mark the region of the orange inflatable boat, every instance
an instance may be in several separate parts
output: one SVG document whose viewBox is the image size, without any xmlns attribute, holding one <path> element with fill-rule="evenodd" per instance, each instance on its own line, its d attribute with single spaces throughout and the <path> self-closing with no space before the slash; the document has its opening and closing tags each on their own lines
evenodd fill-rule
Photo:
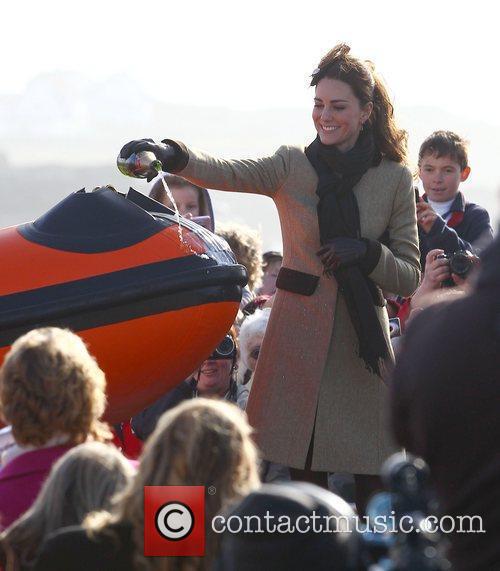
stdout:
<svg viewBox="0 0 500 571">
<path fill-rule="evenodd" d="M 16 338 L 34 328 L 49 325 L 70 328 L 82 337 L 106 374 L 108 397 L 107 420 L 115 422 L 127 419 L 188 376 L 207 357 L 229 329 L 236 315 L 246 279 L 245 269 L 236 263 L 233 255 L 225 242 L 204 228 L 181 217 L 179 225 L 172 210 L 132 189 L 125 196 L 106 186 L 91 192 L 79 191 L 70 195 L 34 222 L 0 230 L 0 255 L 2 270 L 0 285 L 0 363 Z"/>
</svg>

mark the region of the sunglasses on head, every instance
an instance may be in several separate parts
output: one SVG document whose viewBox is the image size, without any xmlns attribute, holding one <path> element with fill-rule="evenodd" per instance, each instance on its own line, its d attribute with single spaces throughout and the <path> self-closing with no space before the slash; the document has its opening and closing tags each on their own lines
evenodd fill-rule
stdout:
<svg viewBox="0 0 500 571">
<path fill-rule="evenodd" d="M 208 360 L 227 359 L 234 358 L 236 353 L 236 346 L 234 341 L 231 335 L 227 334 L 224 338 L 215 349 L 208 359 Z"/>
</svg>

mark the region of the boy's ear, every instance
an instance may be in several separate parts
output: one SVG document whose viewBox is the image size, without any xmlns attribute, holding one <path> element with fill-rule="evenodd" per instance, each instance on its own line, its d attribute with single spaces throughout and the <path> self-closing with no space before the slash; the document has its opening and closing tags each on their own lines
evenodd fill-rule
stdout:
<svg viewBox="0 0 500 571">
<path fill-rule="evenodd" d="M 467 166 L 467 167 L 464 168 L 461 173 L 460 180 L 462 182 L 466 181 L 470 174 L 471 170 L 471 168 Z"/>
</svg>

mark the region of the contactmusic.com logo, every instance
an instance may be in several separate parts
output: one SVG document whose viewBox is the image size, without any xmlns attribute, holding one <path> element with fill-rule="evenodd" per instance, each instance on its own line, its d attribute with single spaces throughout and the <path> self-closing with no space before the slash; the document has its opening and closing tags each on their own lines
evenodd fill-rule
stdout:
<svg viewBox="0 0 500 571">
<path fill-rule="evenodd" d="M 144 556 L 203 556 L 205 552 L 205 486 L 144 486 Z"/>
</svg>

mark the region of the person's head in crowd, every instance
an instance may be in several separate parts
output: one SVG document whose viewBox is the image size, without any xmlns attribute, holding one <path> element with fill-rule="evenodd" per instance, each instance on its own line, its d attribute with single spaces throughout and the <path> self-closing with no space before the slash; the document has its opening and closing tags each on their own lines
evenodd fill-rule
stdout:
<svg viewBox="0 0 500 571">
<path fill-rule="evenodd" d="M 52 327 L 31 330 L 14 342 L 0 369 L 0 413 L 3 420 L 12 427 L 12 433 L 17 445 L 35 448 L 47 446 L 54 439 L 69 445 L 79 444 L 90 438 L 97 440 L 106 440 L 112 438 L 108 426 L 99 420 L 106 407 L 105 384 L 105 375 L 87 349 L 82 339 L 70 331 Z"/>
<path fill-rule="evenodd" d="M 71 449 L 55 463 L 36 500 L 30 509 L 0 536 L 0 551 L 4 559 L 17 561 L 22 567 L 27 567 L 34 562 L 44 539 L 57 530 L 68 526 L 81 524 L 90 512 L 110 509 L 114 496 L 123 490 L 135 472 L 130 463 L 115 447 L 98 442 L 87 442 Z"/>
<path fill-rule="evenodd" d="M 259 295 L 273 295 L 276 291 L 276 280 L 282 264 L 283 257 L 281 253 L 276 251 L 268 251 L 263 254 L 262 261 L 263 276 L 262 277 L 262 284 L 259 290 Z"/>
<path fill-rule="evenodd" d="M 103 512 L 91 514 L 84 523 L 87 554 L 95 544 L 100 557 L 105 553 L 121 560 L 127 559 L 128 568 L 151 570 L 174 570 L 210 569 L 210 564 L 216 552 L 218 536 L 210 531 L 212 519 L 215 515 L 259 486 L 257 451 L 251 436 L 251 431 L 244 414 L 235 405 L 219 400 L 198 398 L 184 402 L 162 416 L 144 448 L 136 476 L 110 513 Z M 216 490 L 215 494 L 206 493 L 205 503 L 206 545 L 206 554 L 203 560 L 187 557 L 173 558 L 144 557 L 144 486 L 199 486 L 212 487 Z M 47 569 L 51 567 L 51 553 L 61 568 L 61 553 L 65 553 L 69 561 L 63 561 L 70 570 L 72 561 L 71 548 L 61 550 L 61 545 L 73 545 L 75 533 L 81 538 L 83 532 L 66 530 L 48 540 L 41 557 Z"/>
<path fill-rule="evenodd" d="M 468 178 L 471 170 L 468 163 L 468 157 L 467 142 L 458 135 L 450 131 L 437 131 L 428 136 L 420 147 L 418 160 L 419 174 L 427 197 L 434 202 L 446 202 L 454 199 L 458 192 L 460 184 Z"/>
<path fill-rule="evenodd" d="M 50 327 L 33 330 L 16 340 L 6 357 L 0 370 L 0 414 L 3 421 L 11 427 L 15 444 L 6 450 L 2 458 L 3 465 L 0 474 L 0 528 L 6 528 L 32 505 L 53 463 L 71 447 L 90 439 L 100 441 L 110 440 L 112 435 L 108 426 L 100 420 L 106 406 L 105 387 L 105 375 L 78 336 L 67 330 Z"/>
<path fill-rule="evenodd" d="M 258 309 L 252 314 L 246 317 L 241 326 L 239 336 L 240 358 L 238 366 L 238 371 L 239 381 L 244 383 L 249 381 L 251 373 L 255 371 L 262 343 L 271 312 L 270 308 Z"/>
<path fill-rule="evenodd" d="M 142 441 L 146 440 L 152 433 L 161 415 L 176 406 L 182 401 L 199 397 L 223 399 L 227 401 L 239 404 L 239 399 L 245 388 L 238 384 L 236 378 L 238 351 L 238 342 L 236 330 L 234 325 L 214 349 L 209 357 L 203 361 L 199 368 L 192 373 L 184 380 L 153 403 L 131 418 L 131 427 L 135 435 Z"/>
<path fill-rule="evenodd" d="M 262 247 L 261 238 L 258 232 L 246 226 L 238 224 L 222 224 L 217 226 L 217 234 L 226 240 L 234 254 L 238 263 L 242 265 L 246 268 L 248 276 L 248 287 L 252 292 L 260 285 L 262 273 L 261 251 Z"/>
<path fill-rule="evenodd" d="M 417 198 L 416 208 L 421 257 L 421 265 L 424 270 L 428 251 L 438 248 L 442 249 L 448 254 L 467 251 L 479 256 L 484 249 L 494 239 L 488 211 L 479 205 L 469 201 L 460 189 L 460 184 L 468 179 L 470 172 L 466 142 L 456 134 L 450 131 L 437 131 L 428 137 L 421 146 L 419 154 L 419 172 L 425 192 L 425 196 Z"/>
<path fill-rule="evenodd" d="M 189 218 L 194 218 L 204 216 L 210 216 L 210 223 L 208 227 L 212 232 L 214 229 L 214 215 L 211 200 L 207 190 L 192 183 L 191 183 L 179 176 L 171 174 L 166 174 L 162 177 L 171 192 L 177 206 L 179 213 L 183 216 Z M 175 209 L 165 189 L 162 178 L 158 178 L 153 185 L 150 191 L 149 196 L 169 208 Z"/>
<path fill-rule="evenodd" d="M 341 152 L 345 152 L 353 148 L 361 132 L 369 129 L 373 134 L 375 145 L 385 159 L 404 164 L 408 162 L 407 151 L 407 133 L 398 127 L 388 89 L 373 63 L 367 60 L 363 61 L 350 53 L 350 47 L 344 43 L 339 43 L 321 58 L 317 68 L 313 72 L 310 85 L 315 87 L 314 107 L 312 113 L 312 118 L 321 143 L 334 146 Z M 324 129 L 325 114 L 328 113 L 330 127 L 332 105 L 334 105 L 334 116 L 337 129 Z"/>
<path fill-rule="evenodd" d="M 206 397 L 215 397 L 224 398 L 232 389 L 235 382 L 234 375 L 236 368 L 238 352 L 238 342 L 234 326 L 217 346 L 209 357 L 204 361 L 195 375 L 196 375 L 196 391 L 199 396 Z"/>
<path fill-rule="evenodd" d="M 351 507 L 338 496 L 313 484 L 294 482 L 292 483 L 266 484 L 246 497 L 222 518 L 216 519 L 216 526 L 223 530 L 220 552 L 214 567 L 215 571 L 301 571 L 308 569 L 319 571 L 345 571 L 359 568 L 359 538 L 355 531 L 354 513 Z M 280 524 L 284 524 L 295 530 L 286 534 L 267 531 Z M 233 533 L 234 520 L 243 522 L 242 531 Z M 313 532 L 313 526 L 321 531 Z M 247 525 L 251 533 L 246 532 Z"/>
</svg>

